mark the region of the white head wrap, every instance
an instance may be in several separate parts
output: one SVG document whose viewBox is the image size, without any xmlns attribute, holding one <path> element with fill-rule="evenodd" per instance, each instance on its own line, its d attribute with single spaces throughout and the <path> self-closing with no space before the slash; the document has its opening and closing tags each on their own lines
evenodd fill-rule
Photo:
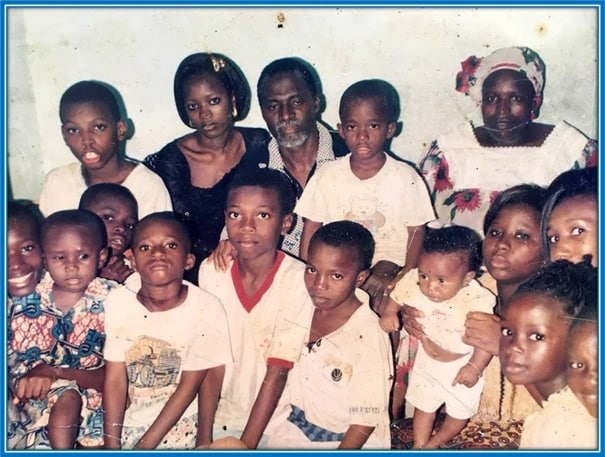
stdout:
<svg viewBox="0 0 605 457">
<path fill-rule="evenodd" d="M 518 71 L 528 78 L 534 88 L 536 100 L 536 108 L 540 107 L 545 79 L 545 64 L 537 53 L 528 47 L 510 47 L 497 50 L 482 59 L 472 55 L 461 63 L 462 69 L 456 76 L 456 90 L 465 93 L 478 103 L 482 101 L 482 86 L 486 78 L 495 71 L 506 69 Z"/>
</svg>

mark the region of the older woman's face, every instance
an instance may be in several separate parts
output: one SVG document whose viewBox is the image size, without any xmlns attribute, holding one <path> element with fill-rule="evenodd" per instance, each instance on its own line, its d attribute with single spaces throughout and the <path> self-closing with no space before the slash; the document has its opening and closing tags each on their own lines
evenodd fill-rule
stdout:
<svg viewBox="0 0 605 457">
<path fill-rule="evenodd" d="M 189 125 L 197 130 L 206 136 L 211 137 L 219 136 L 232 127 L 233 123 L 233 118 L 232 111 L 233 101 L 221 81 L 217 77 L 207 74 L 189 76 L 183 86 L 183 97 L 184 105 L 189 121 Z"/>
<path fill-rule="evenodd" d="M 530 81 L 519 72 L 512 70 L 500 70 L 491 74 L 484 82 L 482 89 L 482 112 L 484 127 L 489 137 L 495 145 L 518 145 L 523 144 L 525 131 L 525 127 L 530 124 L 534 97 L 534 90 Z"/>
</svg>

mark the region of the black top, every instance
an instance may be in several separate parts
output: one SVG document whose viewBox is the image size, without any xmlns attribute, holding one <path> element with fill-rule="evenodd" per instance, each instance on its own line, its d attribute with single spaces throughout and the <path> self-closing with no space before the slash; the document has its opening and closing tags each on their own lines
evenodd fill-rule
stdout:
<svg viewBox="0 0 605 457">
<path fill-rule="evenodd" d="M 146 157 L 143 162 L 146 166 L 158 174 L 163 180 L 170 194 L 174 212 L 188 224 L 192 235 L 192 251 L 196 257 L 195 267 L 186 274 L 186 279 L 197 285 L 198 265 L 217 247 L 224 224 L 224 209 L 226 204 L 227 190 L 233 178 L 238 172 L 256 169 L 267 165 L 267 146 L 270 136 L 268 132 L 261 128 L 235 127 L 243 136 L 245 147 L 245 152 L 238 164 L 227 173 L 211 188 L 200 188 L 192 185 L 189 166 L 185 157 L 177 145 L 177 140 L 170 142 L 159 151 Z"/>
</svg>

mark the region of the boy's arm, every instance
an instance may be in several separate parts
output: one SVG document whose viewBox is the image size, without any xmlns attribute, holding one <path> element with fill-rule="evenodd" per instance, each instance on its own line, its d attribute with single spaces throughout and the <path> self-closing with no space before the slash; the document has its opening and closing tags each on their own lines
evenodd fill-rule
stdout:
<svg viewBox="0 0 605 457">
<path fill-rule="evenodd" d="M 196 447 L 203 445 L 209 445 L 213 439 L 212 431 L 225 371 L 225 366 L 221 365 L 206 370 L 206 374 L 202 379 L 198 395 L 198 427 L 196 443 Z"/>
<path fill-rule="evenodd" d="M 255 401 L 246 425 L 242 434 L 241 439 L 248 449 L 255 449 L 259 442 L 282 394 L 285 386 L 290 368 L 286 368 L 269 364 L 260 390 Z"/>
<path fill-rule="evenodd" d="M 170 397 L 150 427 L 139 440 L 135 447 L 137 449 L 155 449 L 162 439 L 177 422 L 196 396 L 200 388 L 200 384 L 205 375 L 207 370 L 182 371 L 180 381 L 176 389 Z"/>
<path fill-rule="evenodd" d="M 419 255 L 421 251 L 426 231 L 426 225 L 422 225 L 418 226 L 407 226 L 408 238 L 405 264 L 404 269 L 406 272 L 417 267 Z"/>
<path fill-rule="evenodd" d="M 301 237 L 299 257 L 304 261 L 306 261 L 308 254 L 308 250 L 311 238 L 313 235 L 323 224 L 322 222 L 318 222 L 303 218 L 304 223 Z"/>
<path fill-rule="evenodd" d="M 376 310 L 380 315 L 379 324 L 383 331 L 388 333 L 400 330 L 400 322 L 398 314 L 401 308 L 395 301 L 387 297 L 386 304 L 382 309 Z"/>
<path fill-rule="evenodd" d="M 53 382 L 59 379 L 74 380 L 80 388 L 87 389 L 92 388 L 99 392 L 103 392 L 103 387 L 105 375 L 105 367 L 88 370 L 82 369 L 54 367 L 45 363 L 40 363 L 16 381 L 15 396 L 21 400 L 25 400 L 31 398 L 40 398 L 45 397 Z"/>
<path fill-rule="evenodd" d="M 365 443 L 369 437 L 372 432 L 374 431 L 375 427 L 352 424 L 349 427 L 345 435 L 338 448 L 339 449 L 360 449 Z"/>
<path fill-rule="evenodd" d="M 489 352 L 476 348 L 475 348 L 469 361 L 460 369 L 453 382 L 451 385 L 462 384 L 468 387 L 474 386 L 483 375 L 483 372 L 493 356 Z"/>
<path fill-rule="evenodd" d="M 104 433 L 104 445 L 105 449 L 121 449 L 121 444 L 122 425 L 126 408 L 127 392 L 127 385 L 128 385 L 125 362 L 113 362 L 105 360 L 105 386 L 103 398 L 103 405 L 104 413 L 103 417 Z"/>
<path fill-rule="evenodd" d="M 386 304 L 389 292 L 388 287 L 397 275 L 401 268 L 400 266 L 391 261 L 385 260 L 380 260 L 371 268 L 371 273 L 361 287 L 365 291 L 372 297 L 372 303 L 373 309 L 382 309 Z"/>
</svg>

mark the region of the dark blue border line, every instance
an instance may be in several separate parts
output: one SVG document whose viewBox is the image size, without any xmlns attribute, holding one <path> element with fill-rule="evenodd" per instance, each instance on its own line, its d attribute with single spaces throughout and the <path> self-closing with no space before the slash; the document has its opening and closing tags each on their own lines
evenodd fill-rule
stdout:
<svg viewBox="0 0 605 457">
<path fill-rule="evenodd" d="M 3 207 L 2 217 L 0 217 L 0 230 L 6 238 L 6 204 L 8 195 L 7 130 L 8 95 L 7 80 L 7 45 L 8 41 L 7 8 L 38 8 L 42 7 L 57 8 L 126 8 L 130 7 L 145 8 L 164 8 L 197 7 L 202 8 L 271 7 L 294 8 L 298 7 L 321 8 L 459 8 L 499 8 L 503 7 L 522 8 L 585 8 L 594 7 L 598 8 L 597 21 L 597 63 L 598 98 L 597 109 L 597 139 L 601 141 L 601 126 L 603 122 L 601 111 L 603 96 L 601 89 L 601 51 L 604 39 L 601 30 L 604 0 L 599 0 L 592 2 L 572 3 L 568 1 L 539 1 L 525 2 L 521 0 L 480 2 L 433 1 L 422 2 L 384 1 L 373 3 L 356 1 L 328 3 L 317 1 L 298 2 L 284 1 L 234 1 L 226 0 L 212 3 L 192 0 L 174 3 L 147 1 L 132 1 L 126 2 L 117 0 L 68 2 L 42 1 L 0 0 L 0 24 L 2 24 L 2 45 L 1 52 L 2 62 L 0 102 L 2 106 L 2 127 L 0 137 L 4 152 L 0 170 L 4 178 L 0 190 Z M 561 455 L 601 455 L 601 451 L 541 451 L 472 450 L 468 451 L 437 451 L 465 455 L 492 454 L 521 456 L 547 453 Z M 249 454 L 285 453 L 298 455 L 327 456 L 334 455 L 334 451 L 264 451 L 203 451 L 226 456 Z M 0 447 L 0 454 L 17 455 L 40 455 L 40 451 L 6 451 L 6 444 L 4 438 Z M 0 249 L 3 280 L 0 285 L 0 290 L 4 292 L 6 281 L 6 260 L 5 249 Z M 406 452 L 419 453 L 414 451 L 384 450 L 386 451 L 356 451 L 357 455 Z M 192 451 L 162 451 L 161 454 L 178 455 L 187 455 Z M 6 313 L 4 313 L 3 323 L 0 334 L 6 343 Z M 599 230 L 599 256 L 603 255 L 601 230 Z M 599 209 L 601 215 L 605 205 L 599 192 Z M 115 454 L 110 451 L 84 451 L 88 453 Z M 157 455 L 159 451 L 137 453 L 137 455 Z M 1 419 L 4 436 L 6 436 L 5 419 Z M 2 351 L 2 360 L 6 367 L 6 351 Z M 600 191 L 602 191 L 602 175 L 599 169 Z M 4 402 L 6 397 L 2 397 L 0 405 L 5 412 Z M 3 375 L 3 388 L 6 393 L 6 377 Z M 603 447 L 602 436 L 598 436 L 600 449 Z M 603 394 L 603 383 L 600 381 L 600 398 Z M 343 455 L 354 455 L 353 451 L 343 451 Z M 601 295 L 601 277 L 599 277 L 599 298 Z M 600 401 L 599 418 L 603 413 L 602 405 Z M 601 351 L 601 362 L 604 357 Z M 46 451 L 56 455 L 54 451 Z M 423 455 L 431 451 L 423 451 Z"/>
</svg>

